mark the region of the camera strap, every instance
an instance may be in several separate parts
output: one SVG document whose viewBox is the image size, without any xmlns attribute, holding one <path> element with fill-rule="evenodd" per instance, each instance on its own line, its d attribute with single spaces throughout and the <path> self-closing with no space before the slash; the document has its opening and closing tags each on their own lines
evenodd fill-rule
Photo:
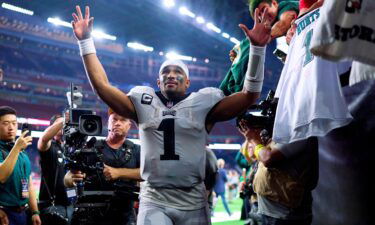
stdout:
<svg viewBox="0 0 375 225">
<path fill-rule="evenodd" d="M 55 194 L 58 174 L 58 163 L 56 166 L 55 176 L 54 183 L 54 189 L 53 187 L 54 192 L 52 195 L 51 192 L 46 181 L 44 175 L 43 177 L 43 181 L 46 187 L 48 195 L 49 195 L 52 205 L 54 206 L 55 202 L 54 203 L 55 199 Z"/>
<path fill-rule="evenodd" d="M 2 152 L 3 159 L 5 162 L 5 160 L 7 156 L 7 154 L 2 148 L 1 152 Z"/>
</svg>

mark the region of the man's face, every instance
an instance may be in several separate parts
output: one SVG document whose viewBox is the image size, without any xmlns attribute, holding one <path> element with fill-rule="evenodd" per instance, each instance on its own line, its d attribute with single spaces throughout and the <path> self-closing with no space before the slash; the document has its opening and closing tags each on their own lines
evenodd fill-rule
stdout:
<svg viewBox="0 0 375 225">
<path fill-rule="evenodd" d="M 4 80 L 3 79 L 3 71 L 0 67 L 0 81 Z"/>
<path fill-rule="evenodd" d="M 268 9 L 268 13 L 270 17 L 271 22 L 272 24 L 276 22 L 278 11 L 278 4 L 276 0 L 272 0 L 272 3 L 270 4 L 266 2 L 263 2 L 258 5 L 258 8 L 261 16 L 265 10 Z"/>
<path fill-rule="evenodd" d="M 232 63 L 234 61 L 237 55 L 237 54 L 234 50 L 230 50 L 229 54 L 230 60 Z"/>
<path fill-rule="evenodd" d="M 189 80 L 184 72 L 180 67 L 171 65 L 166 67 L 162 70 L 158 80 L 157 83 L 162 93 L 164 93 L 169 97 L 183 96 L 185 93 L 190 84 L 190 80 Z"/>
<path fill-rule="evenodd" d="M 17 129 L 18 127 L 16 115 L 12 114 L 8 114 L 1 117 L 0 118 L 0 140 L 7 141 L 11 141 L 15 140 Z"/>
<path fill-rule="evenodd" d="M 108 123 L 109 135 L 121 136 L 126 137 L 129 130 L 131 126 L 131 121 L 115 113 L 112 113 L 109 118 Z"/>
</svg>

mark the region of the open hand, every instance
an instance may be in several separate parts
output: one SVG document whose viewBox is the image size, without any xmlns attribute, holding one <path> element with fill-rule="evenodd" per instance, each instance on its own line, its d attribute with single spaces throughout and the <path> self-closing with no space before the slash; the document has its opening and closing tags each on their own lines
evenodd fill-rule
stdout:
<svg viewBox="0 0 375 225">
<path fill-rule="evenodd" d="M 92 16 L 90 19 L 90 11 L 88 6 L 86 6 L 85 11 L 85 16 L 83 17 L 81 10 L 79 6 L 76 6 L 76 10 L 77 14 L 75 13 L 72 14 L 74 20 L 72 21 L 72 25 L 74 34 L 78 40 L 83 40 L 89 38 L 90 38 L 91 32 L 93 28 L 93 23 L 94 19 Z"/>
<path fill-rule="evenodd" d="M 252 30 L 249 30 L 244 24 L 240 24 L 239 26 L 243 31 L 252 44 L 256 46 L 264 46 L 269 43 L 272 39 L 271 38 L 271 30 L 272 16 L 268 13 L 268 9 L 265 9 L 261 15 L 259 9 L 257 9 L 259 8 L 255 9 L 254 18 L 254 25 Z"/>
</svg>

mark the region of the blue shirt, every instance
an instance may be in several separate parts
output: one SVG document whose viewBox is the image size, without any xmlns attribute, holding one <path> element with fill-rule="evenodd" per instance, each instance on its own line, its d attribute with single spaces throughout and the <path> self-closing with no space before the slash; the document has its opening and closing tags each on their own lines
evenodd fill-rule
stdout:
<svg viewBox="0 0 375 225">
<path fill-rule="evenodd" d="M 225 193 L 225 184 L 227 181 L 226 171 L 224 169 L 220 168 L 218 172 L 218 175 L 214 189 L 215 193 Z"/>
</svg>

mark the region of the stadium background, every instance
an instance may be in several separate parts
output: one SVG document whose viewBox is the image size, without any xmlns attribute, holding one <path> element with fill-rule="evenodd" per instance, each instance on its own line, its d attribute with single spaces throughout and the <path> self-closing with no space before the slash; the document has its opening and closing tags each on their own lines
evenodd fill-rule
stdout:
<svg viewBox="0 0 375 225">
<path fill-rule="evenodd" d="M 238 27 L 239 22 L 252 28 L 252 20 L 249 15 L 245 0 L 228 1 L 224 0 L 180 0 L 148 0 L 126 1 L 117 0 L 75 1 L 50 0 L 46 1 L 39 0 L 35 1 L 1 1 L 0 16 L 0 63 L 4 76 L 0 84 L 0 105 L 9 105 L 17 109 L 19 116 L 33 123 L 32 131 L 42 131 L 47 127 L 50 116 L 60 112 L 67 107 L 66 93 L 71 82 L 83 87 L 83 107 L 91 108 L 104 118 L 103 122 L 105 125 L 107 108 L 103 103 L 92 91 L 86 78 L 76 42 L 69 24 L 76 3 L 82 6 L 90 5 L 91 13 L 95 18 L 94 27 L 96 31 L 95 40 L 99 57 L 105 68 L 111 83 L 126 92 L 136 85 L 149 85 L 155 87 L 159 67 L 166 57 L 183 57 L 189 68 L 192 82 L 190 92 L 207 86 L 218 87 L 230 67 L 229 52 L 236 42 L 246 37 Z M 235 127 L 235 121 L 229 121 L 216 125 L 209 138 L 209 143 L 242 144 L 243 138 Z M 265 82 L 261 99 L 265 98 L 267 92 L 271 89 L 275 89 L 282 65 L 271 52 L 275 49 L 275 42 L 267 47 Z M 213 149 L 217 157 L 227 161 L 226 168 L 240 170 L 234 160 L 237 150 L 228 150 L 224 148 Z M 28 150 L 33 166 L 34 176 L 38 184 L 40 169 L 35 137 L 33 146 Z M 22 12 L 10 10 L 9 5 L 31 10 Z M 130 133 L 130 138 L 139 138 L 134 125 Z M 236 200 L 233 207 L 238 208 L 239 200 Z M 104 128 L 103 136 L 107 135 Z M 217 211 L 221 210 L 219 205 Z"/>
</svg>

